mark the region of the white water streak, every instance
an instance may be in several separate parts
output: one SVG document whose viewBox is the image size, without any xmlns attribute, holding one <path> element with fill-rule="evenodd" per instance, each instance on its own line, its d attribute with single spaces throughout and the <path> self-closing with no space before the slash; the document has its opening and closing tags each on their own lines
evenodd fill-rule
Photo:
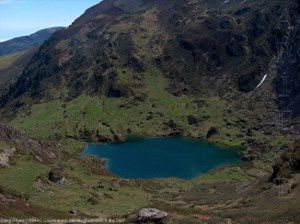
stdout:
<svg viewBox="0 0 300 224">
<path fill-rule="evenodd" d="M 267 75 L 266 73 L 260 82 L 255 88 L 256 89 L 261 86 L 267 77 Z"/>
</svg>

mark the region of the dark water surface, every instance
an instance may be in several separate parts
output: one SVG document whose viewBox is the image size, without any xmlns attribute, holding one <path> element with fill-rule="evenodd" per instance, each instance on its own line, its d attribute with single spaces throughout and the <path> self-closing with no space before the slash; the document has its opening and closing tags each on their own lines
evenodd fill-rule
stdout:
<svg viewBox="0 0 300 224">
<path fill-rule="evenodd" d="M 184 179 L 190 179 L 200 175 L 214 168 L 229 164 L 236 164 L 241 162 L 241 161 L 238 155 L 238 149 L 232 148 L 227 148 L 214 145 L 198 140 L 183 138 L 168 138 L 149 138 L 130 141 L 124 143 L 100 144 L 89 144 L 82 154 L 83 156 L 94 155 L 100 158 L 108 159 L 107 168 L 114 173 L 121 177 L 134 179 L 137 178 L 143 178 L 147 179 L 152 178 L 157 178 L 176 177 Z"/>
</svg>

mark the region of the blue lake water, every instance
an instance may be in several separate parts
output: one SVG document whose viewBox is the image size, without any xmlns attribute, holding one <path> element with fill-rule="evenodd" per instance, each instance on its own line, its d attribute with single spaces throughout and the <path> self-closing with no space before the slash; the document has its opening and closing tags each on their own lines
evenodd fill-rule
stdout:
<svg viewBox="0 0 300 224">
<path fill-rule="evenodd" d="M 107 168 L 114 173 L 121 177 L 134 179 L 139 178 L 147 179 L 152 178 L 158 178 L 177 177 L 183 179 L 190 179 L 200 175 L 212 169 L 229 164 L 236 164 L 241 162 L 238 153 L 239 149 L 221 147 L 198 140 L 183 138 L 149 138 L 130 141 L 123 143 L 99 144 L 89 144 L 82 154 L 84 156 L 93 155 L 107 160 Z"/>
</svg>

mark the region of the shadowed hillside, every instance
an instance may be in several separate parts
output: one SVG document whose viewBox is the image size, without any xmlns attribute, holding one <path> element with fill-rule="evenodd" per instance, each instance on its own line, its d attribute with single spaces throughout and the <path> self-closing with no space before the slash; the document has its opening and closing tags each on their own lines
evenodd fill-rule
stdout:
<svg viewBox="0 0 300 224">
<path fill-rule="evenodd" d="M 0 56 L 0 95 L 4 93 L 8 90 L 13 83 L 16 82 L 19 76 L 22 72 L 25 67 L 29 62 L 32 56 L 37 52 L 36 48 L 30 50 L 13 53 L 8 55 Z"/>
</svg>

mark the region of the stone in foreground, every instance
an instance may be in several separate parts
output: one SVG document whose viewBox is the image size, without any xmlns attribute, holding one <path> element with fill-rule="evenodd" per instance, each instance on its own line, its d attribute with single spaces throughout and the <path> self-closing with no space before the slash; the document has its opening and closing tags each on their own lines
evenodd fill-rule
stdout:
<svg viewBox="0 0 300 224">
<path fill-rule="evenodd" d="M 168 213 L 165 212 L 158 209 L 152 208 L 143 208 L 143 209 L 139 211 L 137 218 L 137 223 L 153 222 L 156 223 L 163 223 L 164 220 L 168 217 Z"/>
</svg>

